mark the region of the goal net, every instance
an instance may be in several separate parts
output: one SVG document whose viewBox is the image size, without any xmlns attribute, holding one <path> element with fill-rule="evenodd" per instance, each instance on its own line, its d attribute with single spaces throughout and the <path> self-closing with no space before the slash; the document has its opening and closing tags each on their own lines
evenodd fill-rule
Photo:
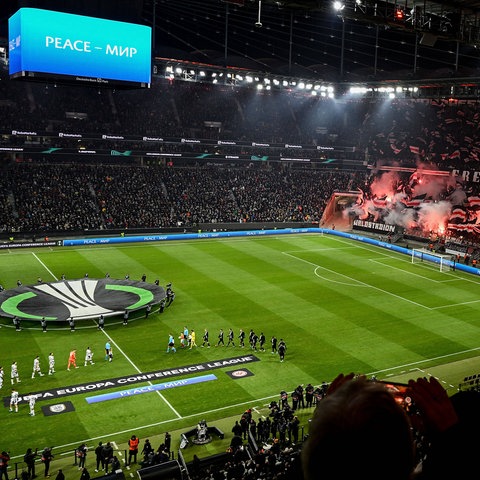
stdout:
<svg viewBox="0 0 480 480">
<path fill-rule="evenodd" d="M 412 263 L 423 263 L 427 265 L 431 265 L 437 267 L 442 272 L 451 270 L 455 268 L 455 261 L 453 260 L 451 255 L 447 255 L 438 253 L 425 249 L 412 249 L 412 254 L 411 259 Z"/>
</svg>

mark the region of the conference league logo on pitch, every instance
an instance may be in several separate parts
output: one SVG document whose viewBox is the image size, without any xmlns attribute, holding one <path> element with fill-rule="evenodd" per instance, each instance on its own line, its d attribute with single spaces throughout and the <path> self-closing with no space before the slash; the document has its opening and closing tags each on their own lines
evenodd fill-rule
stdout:
<svg viewBox="0 0 480 480">
<path fill-rule="evenodd" d="M 93 318 L 103 315 L 108 316 L 121 314 L 126 310 L 132 311 L 143 308 L 148 305 L 158 304 L 166 295 L 163 287 L 139 281 L 107 279 L 86 279 L 66 280 L 50 283 L 40 283 L 36 285 L 18 287 L 0 292 L 0 315 L 7 317 L 18 317 L 22 319 L 56 321 L 66 320 L 71 317 L 77 320 Z"/>
</svg>

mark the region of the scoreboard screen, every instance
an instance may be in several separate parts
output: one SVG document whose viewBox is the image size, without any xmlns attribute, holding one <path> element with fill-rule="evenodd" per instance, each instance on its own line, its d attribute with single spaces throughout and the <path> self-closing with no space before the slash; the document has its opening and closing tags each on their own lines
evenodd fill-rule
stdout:
<svg viewBox="0 0 480 480">
<path fill-rule="evenodd" d="M 150 27 L 142 25 L 32 8 L 22 8 L 9 18 L 9 73 L 11 78 L 23 78 L 33 80 L 53 80 L 101 86 L 150 87 L 152 66 L 151 51 L 152 32 Z"/>
</svg>

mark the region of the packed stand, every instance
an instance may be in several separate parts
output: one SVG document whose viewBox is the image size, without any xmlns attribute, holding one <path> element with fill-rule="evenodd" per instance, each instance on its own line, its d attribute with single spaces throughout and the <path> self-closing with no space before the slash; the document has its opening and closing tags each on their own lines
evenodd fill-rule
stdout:
<svg viewBox="0 0 480 480">
<path fill-rule="evenodd" d="M 194 168 L 164 168 L 160 166 L 137 166 L 67 165 L 28 163 L 16 163 L 11 165 L 0 180 L 5 197 L 9 200 L 4 204 L 3 232 L 43 232 L 149 228 L 192 227 L 200 223 L 239 222 L 318 222 L 325 206 L 334 189 L 346 188 L 364 179 L 346 172 L 310 171 L 292 171 L 212 167 Z"/>
</svg>

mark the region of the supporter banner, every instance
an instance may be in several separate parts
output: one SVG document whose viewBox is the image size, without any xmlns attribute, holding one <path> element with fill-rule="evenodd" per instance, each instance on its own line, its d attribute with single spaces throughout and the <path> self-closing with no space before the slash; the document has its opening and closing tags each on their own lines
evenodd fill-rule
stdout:
<svg viewBox="0 0 480 480">
<path fill-rule="evenodd" d="M 451 248 L 446 248 L 445 250 L 447 254 L 451 254 L 456 256 L 458 255 L 463 258 L 465 257 L 466 253 L 465 251 L 456 250 Z"/>
<path fill-rule="evenodd" d="M 451 174 L 456 177 L 460 177 L 464 182 L 471 183 L 479 183 L 480 181 L 480 171 L 462 170 L 457 169 L 459 170 L 452 170 Z"/>
<path fill-rule="evenodd" d="M 360 230 L 373 232 L 390 233 L 395 233 L 396 226 L 392 225 L 375 222 L 362 220 L 356 218 L 353 222 L 353 228 Z"/>
</svg>

